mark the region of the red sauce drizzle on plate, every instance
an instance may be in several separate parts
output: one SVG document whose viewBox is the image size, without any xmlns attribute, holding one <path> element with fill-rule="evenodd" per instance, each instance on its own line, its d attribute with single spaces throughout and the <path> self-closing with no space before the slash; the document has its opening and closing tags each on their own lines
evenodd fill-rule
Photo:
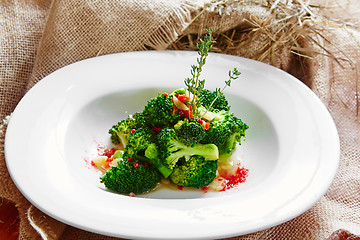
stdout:
<svg viewBox="0 0 360 240">
<path fill-rule="evenodd" d="M 224 188 L 220 191 L 225 191 L 235 187 L 236 186 L 241 183 L 243 183 L 245 182 L 248 175 L 249 170 L 243 167 L 239 166 L 236 171 L 234 175 L 229 176 L 225 178 L 225 183 Z"/>
</svg>

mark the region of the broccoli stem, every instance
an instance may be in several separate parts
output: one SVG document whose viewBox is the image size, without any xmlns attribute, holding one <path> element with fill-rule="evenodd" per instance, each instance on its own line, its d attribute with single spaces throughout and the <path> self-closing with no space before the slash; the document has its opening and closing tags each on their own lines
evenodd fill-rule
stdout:
<svg viewBox="0 0 360 240">
<path fill-rule="evenodd" d="M 219 157 L 219 152 L 217 146 L 214 144 L 197 144 L 190 146 L 188 146 L 180 142 L 175 143 L 177 144 L 176 148 L 180 149 L 176 151 L 175 150 L 171 157 L 177 159 L 183 157 L 181 156 L 185 156 L 185 160 L 187 160 L 192 156 L 196 155 L 203 156 L 205 160 L 217 160 Z"/>
<path fill-rule="evenodd" d="M 136 155 L 135 158 L 143 162 L 148 162 L 154 165 L 157 170 L 166 178 L 171 174 L 173 170 L 165 166 L 161 163 L 159 159 L 150 159 L 144 156 L 138 155 Z"/>
</svg>

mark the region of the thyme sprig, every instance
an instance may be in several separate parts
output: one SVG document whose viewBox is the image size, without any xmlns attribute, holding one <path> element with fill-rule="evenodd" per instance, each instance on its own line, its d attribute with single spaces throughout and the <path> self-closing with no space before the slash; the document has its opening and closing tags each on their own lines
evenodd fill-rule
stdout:
<svg viewBox="0 0 360 240">
<path fill-rule="evenodd" d="M 205 65 L 207 56 L 208 56 L 208 52 L 212 49 L 212 44 L 216 42 L 213 39 L 212 34 L 213 30 L 210 28 L 206 30 L 208 34 L 204 36 L 204 39 L 200 39 L 198 43 L 197 44 L 198 53 L 199 57 L 197 59 L 197 65 L 191 65 L 191 78 L 185 78 L 184 82 L 189 92 L 193 93 L 193 96 L 190 103 L 191 108 L 190 108 L 192 112 L 193 108 L 194 110 L 198 104 L 196 100 L 196 98 L 197 94 L 201 92 L 203 89 L 205 84 L 205 80 L 200 80 L 200 75 L 202 71 L 202 67 Z M 192 114 L 189 115 L 192 116 Z"/>
<path fill-rule="evenodd" d="M 212 49 L 212 44 L 217 42 L 214 41 L 212 35 L 213 31 L 210 27 L 208 30 L 207 28 L 207 33 L 204 38 L 199 40 L 197 44 L 198 53 L 199 57 L 197 59 L 197 65 L 191 65 L 191 78 L 186 78 L 184 81 L 187 90 L 193 94 L 192 98 L 190 101 L 189 116 L 194 116 L 194 111 L 200 104 L 198 100 L 198 96 L 204 88 L 205 84 L 205 79 L 201 80 L 200 76 L 202 69 L 206 62 L 206 59 L 210 50 Z M 217 94 L 216 98 L 212 102 L 203 115 L 204 115 L 209 111 L 215 102 L 223 93 L 226 87 L 230 87 L 233 80 L 237 79 L 241 73 L 235 68 L 233 70 L 229 70 L 228 74 L 229 78 L 225 81 L 225 85 L 222 89 L 218 88 L 215 90 Z"/>
<path fill-rule="evenodd" d="M 225 81 L 225 84 L 223 88 L 222 89 L 218 88 L 215 89 L 215 91 L 217 94 L 216 98 L 215 98 L 209 106 L 207 110 L 208 112 L 209 110 L 210 112 L 211 108 L 216 101 L 223 93 L 226 88 L 226 87 L 230 87 L 233 80 L 235 80 L 240 76 L 241 72 L 238 71 L 237 68 L 235 68 L 231 71 L 230 69 L 228 74 L 229 78 L 229 79 Z"/>
</svg>

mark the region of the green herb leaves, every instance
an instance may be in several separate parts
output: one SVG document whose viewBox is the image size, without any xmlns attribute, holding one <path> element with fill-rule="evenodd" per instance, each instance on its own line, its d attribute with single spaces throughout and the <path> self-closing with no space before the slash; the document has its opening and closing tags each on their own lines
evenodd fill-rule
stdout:
<svg viewBox="0 0 360 240">
<path fill-rule="evenodd" d="M 208 33 L 209 34 L 205 35 L 204 39 L 200 39 L 197 45 L 199 58 L 198 56 L 197 60 L 197 64 L 199 65 L 192 65 L 191 68 L 191 78 L 186 78 L 184 82 L 189 92 L 193 93 L 193 97 L 191 101 L 190 105 L 192 109 L 195 109 L 197 104 L 196 102 L 196 98 L 197 94 L 201 92 L 201 91 L 204 87 L 205 83 L 205 80 L 201 80 L 199 79 L 202 69 L 203 66 L 205 65 L 208 54 L 212 47 L 212 44 L 216 42 L 214 40 L 213 42 L 212 33 L 213 30 L 209 28 L 207 31 Z"/>
<path fill-rule="evenodd" d="M 191 78 L 186 78 L 184 81 L 186 87 L 189 92 L 193 93 L 193 97 L 190 100 L 190 116 L 194 116 L 193 111 L 199 104 L 197 101 L 198 97 L 197 97 L 204 88 L 205 84 L 205 79 L 200 81 L 200 75 L 202 71 L 202 67 L 205 65 L 207 56 L 209 52 L 212 48 L 212 44 L 217 41 L 214 41 L 212 35 L 213 31 L 210 27 L 208 30 L 207 28 L 207 33 L 204 38 L 199 40 L 197 44 L 198 53 L 199 57 L 197 59 L 197 65 L 191 65 Z M 231 86 L 232 81 L 237 79 L 241 73 L 235 68 L 229 71 L 229 78 L 225 82 L 225 86 L 221 89 L 215 89 L 218 93 L 218 97 L 221 95 L 227 86 Z M 216 100 L 214 99 L 213 103 L 210 105 L 208 111 Z"/>
</svg>

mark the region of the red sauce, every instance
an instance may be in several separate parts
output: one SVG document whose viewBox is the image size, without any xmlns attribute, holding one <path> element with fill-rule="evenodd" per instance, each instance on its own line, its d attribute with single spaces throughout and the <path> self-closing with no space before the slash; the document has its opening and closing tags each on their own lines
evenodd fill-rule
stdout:
<svg viewBox="0 0 360 240">
<path fill-rule="evenodd" d="M 236 171 L 234 175 L 229 176 L 225 178 L 225 183 L 224 188 L 220 191 L 225 191 L 235 187 L 236 186 L 241 183 L 243 183 L 245 182 L 248 175 L 249 170 L 243 167 L 241 167 L 239 166 Z"/>
<path fill-rule="evenodd" d="M 100 143 L 97 143 L 97 156 L 105 156 L 109 159 L 106 160 L 105 166 L 110 167 L 109 163 L 113 161 L 113 156 L 117 149 L 116 148 L 112 148 L 110 149 L 104 146 Z M 87 167 L 90 168 L 93 166 L 95 166 L 95 164 L 89 157 L 85 157 L 84 160 Z"/>
<path fill-rule="evenodd" d="M 109 158 L 115 153 L 116 149 L 114 148 L 112 148 L 110 149 L 100 144 L 98 144 L 97 149 L 98 156 L 105 156 Z"/>
<path fill-rule="evenodd" d="M 240 164 L 238 164 L 238 166 L 234 174 L 232 175 L 220 178 L 217 180 L 222 181 L 224 181 L 222 185 L 223 185 L 223 189 L 219 191 L 225 191 L 231 189 L 235 187 L 239 184 L 245 182 L 248 176 L 248 174 L 249 170 L 245 168 L 240 166 Z M 98 156 L 104 156 L 108 157 L 108 159 L 105 164 L 109 166 L 110 168 L 109 163 L 113 160 L 113 156 L 117 149 L 113 148 L 110 149 L 106 147 L 101 144 L 97 144 L 97 152 Z M 84 159 L 87 164 L 87 165 L 94 166 L 94 162 L 88 159 Z M 210 189 L 206 186 L 200 188 L 201 191 L 206 192 Z M 133 165 L 135 168 L 139 166 L 139 162 L 135 162 Z M 184 186 L 178 186 L 176 187 L 180 190 L 184 190 Z M 133 159 L 129 157 L 126 160 L 130 162 Z M 146 166 L 149 164 L 145 163 L 144 165 Z"/>
</svg>

